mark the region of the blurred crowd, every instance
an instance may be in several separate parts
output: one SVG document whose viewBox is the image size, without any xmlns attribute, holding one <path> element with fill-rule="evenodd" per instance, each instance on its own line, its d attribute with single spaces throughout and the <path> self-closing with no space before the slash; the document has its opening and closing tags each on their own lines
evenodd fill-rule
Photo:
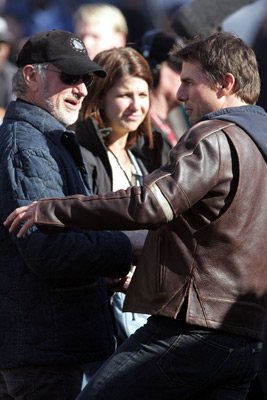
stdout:
<svg viewBox="0 0 267 400">
<path fill-rule="evenodd" d="M 28 37 L 38 32 L 55 28 L 68 31 L 75 32 L 74 14 L 82 4 L 102 3 L 96 0 L 95 1 L 75 0 L 20 0 L 19 2 L 15 0 L 0 0 L 0 40 L 2 44 L 0 54 L 1 88 L 5 80 L 5 86 L 10 86 L 10 78 L 3 69 L 7 70 L 13 73 L 13 66 L 16 55 L 26 41 Z M 168 33 L 173 33 L 176 27 L 171 26 L 171 18 L 178 9 L 188 3 L 192 2 L 192 0 L 170 0 L 166 1 L 160 0 L 114 0 L 105 2 L 111 4 L 119 8 L 123 14 L 127 22 L 128 29 L 127 36 L 127 42 L 132 43 L 137 42 L 145 32 L 154 29 L 158 29 Z M 267 1 L 265 0 L 248 1 L 243 0 L 244 6 L 226 16 L 223 21 L 223 29 L 236 33 L 252 46 L 256 37 L 264 33 L 264 20 L 267 13 Z M 0 100 L 0 107 L 5 107 L 10 100 L 10 94 L 2 93 Z M 256 42 L 259 48 L 259 37 Z M 242 23 L 246 20 L 246 24 Z"/>
<path fill-rule="evenodd" d="M 12 77 L 15 70 L 15 64 L 16 56 L 28 38 L 35 33 L 55 28 L 77 33 L 80 37 L 79 22 L 75 23 L 75 14 L 77 19 L 77 9 L 82 10 L 81 6 L 91 4 L 101 4 L 101 1 L 69 0 L 22 0 L 18 2 L 14 0 L 0 0 L 0 82 L 1 86 L 0 103 L 0 120 L 2 117 L 5 109 L 10 100 L 13 99 L 11 87 Z M 215 24 L 220 19 L 221 28 L 237 34 L 256 50 L 260 63 L 260 70 L 263 90 L 267 84 L 265 76 L 265 54 L 263 50 L 265 43 L 267 11 L 267 0 L 240 0 L 228 9 L 225 5 L 226 13 L 217 15 L 217 1 L 206 16 L 200 15 L 200 18 L 192 13 L 192 19 L 188 8 L 190 22 L 186 34 L 195 26 L 206 26 L 209 31 L 212 24 L 213 12 Z M 118 8 L 122 13 L 127 25 L 123 46 L 127 43 L 133 44 L 138 43 L 147 31 L 159 30 L 171 35 L 183 32 L 184 26 L 180 27 L 182 15 L 177 18 L 172 25 L 172 19 L 176 12 L 185 5 L 191 3 L 193 0 L 130 0 L 124 1 L 118 0 L 104 2 Z M 265 90 L 262 91 L 258 104 L 265 108 Z M 171 112 L 169 118 L 175 117 L 177 113 Z M 212 5 L 212 1 L 205 2 Z M 187 23 L 182 21 L 182 26 Z M 89 54 L 92 59 L 94 54 Z M 227 0 L 225 4 L 231 3 Z M 207 19 L 211 20 L 207 24 Z M 100 27 L 103 31 L 103 36 L 105 31 Z M 181 129 L 184 130 L 184 124 Z M 183 16 L 188 17 L 185 13 Z"/>
</svg>

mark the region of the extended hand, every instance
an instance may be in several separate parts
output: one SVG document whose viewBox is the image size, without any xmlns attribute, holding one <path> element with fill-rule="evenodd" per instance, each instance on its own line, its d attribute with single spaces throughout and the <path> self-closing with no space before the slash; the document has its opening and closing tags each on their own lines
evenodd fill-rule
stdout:
<svg viewBox="0 0 267 400">
<path fill-rule="evenodd" d="M 25 232 L 35 224 L 35 210 L 38 202 L 34 202 L 30 204 L 31 205 L 21 207 L 14 210 L 6 219 L 3 224 L 7 226 L 11 224 L 9 231 L 12 232 L 17 228 L 18 228 L 20 224 L 22 221 L 26 221 L 22 227 L 19 231 L 17 235 L 18 238 L 22 237 Z"/>
<path fill-rule="evenodd" d="M 105 278 L 106 280 L 107 285 L 107 289 L 112 291 L 115 292 L 121 292 L 125 294 L 126 294 L 127 290 L 131 280 L 133 274 L 134 273 L 130 272 L 123 278 L 114 279 L 110 278 Z"/>
</svg>

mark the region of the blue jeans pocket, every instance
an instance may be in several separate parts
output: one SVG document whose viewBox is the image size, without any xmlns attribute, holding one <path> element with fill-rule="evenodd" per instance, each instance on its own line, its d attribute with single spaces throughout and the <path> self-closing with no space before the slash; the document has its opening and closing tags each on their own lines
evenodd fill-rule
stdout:
<svg viewBox="0 0 267 400">
<path fill-rule="evenodd" d="M 209 381 L 222 367 L 228 360 L 233 350 L 233 349 L 220 344 L 216 343 L 216 335 L 204 335 L 196 333 L 191 333 L 189 334 L 182 334 L 178 336 L 174 342 L 163 355 L 157 363 L 157 365 L 166 377 L 170 380 L 172 384 L 181 385 L 192 388 L 198 388 Z"/>
</svg>

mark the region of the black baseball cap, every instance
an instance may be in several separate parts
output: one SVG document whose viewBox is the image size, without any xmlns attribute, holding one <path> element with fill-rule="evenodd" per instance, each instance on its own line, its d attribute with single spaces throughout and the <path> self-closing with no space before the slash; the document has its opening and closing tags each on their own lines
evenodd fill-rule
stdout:
<svg viewBox="0 0 267 400">
<path fill-rule="evenodd" d="M 107 75 L 105 70 L 103 69 L 89 58 L 86 48 L 82 40 L 76 35 L 70 32 L 54 29 L 35 34 L 25 43 L 18 55 L 16 61 L 16 65 L 19 67 L 30 64 L 41 63 L 51 63 L 59 69 L 67 74 L 74 75 L 83 75 L 89 73 L 93 73 L 98 76 L 103 78 Z"/>
</svg>

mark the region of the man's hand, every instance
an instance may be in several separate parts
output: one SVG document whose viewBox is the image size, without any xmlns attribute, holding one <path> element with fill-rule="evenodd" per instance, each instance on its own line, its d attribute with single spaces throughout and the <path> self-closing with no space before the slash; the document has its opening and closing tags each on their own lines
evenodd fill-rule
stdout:
<svg viewBox="0 0 267 400">
<path fill-rule="evenodd" d="M 107 285 L 107 289 L 114 292 L 121 292 L 125 294 L 126 294 L 127 290 L 131 280 L 133 273 L 129 271 L 128 275 L 123 278 L 114 279 L 110 278 L 105 278 L 106 280 Z"/>
<path fill-rule="evenodd" d="M 34 202 L 30 204 L 31 205 L 21 207 L 14 210 L 6 219 L 3 224 L 7 226 L 11 224 L 9 231 L 12 232 L 19 227 L 19 226 L 22 221 L 26 221 L 22 227 L 19 231 L 17 235 L 18 238 L 22 237 L 25 232 L 35 224 L 35 210 L 38 202 Z"/>
</svg>

